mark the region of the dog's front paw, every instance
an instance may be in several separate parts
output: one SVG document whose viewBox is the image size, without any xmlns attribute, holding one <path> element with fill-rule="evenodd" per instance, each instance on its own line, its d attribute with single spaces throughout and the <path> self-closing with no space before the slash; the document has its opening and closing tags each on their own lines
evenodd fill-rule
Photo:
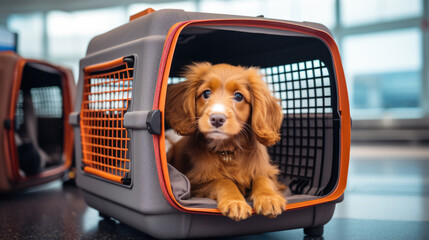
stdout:
<svg viewBox="0 0 429 240">
<path fill-rule="evenodd" d="M 236 221 L 239 221 L 248 218 L 252 213 L 252 209 L 245 201 L 239 200 L 223 200 L 218 203 L 218 207 L 222 214 Z"/>
<path fill-rule="evenodd" d="M 253 197 L 254 203 L 254 209 L 256 213 L 262 215 L 274 218 L 275 217 L 281 214 L 286 208 L 286 200 L 282 195 L 278 194 L 260 194 L 262 195 L 257 195 Z"/>
</svg>

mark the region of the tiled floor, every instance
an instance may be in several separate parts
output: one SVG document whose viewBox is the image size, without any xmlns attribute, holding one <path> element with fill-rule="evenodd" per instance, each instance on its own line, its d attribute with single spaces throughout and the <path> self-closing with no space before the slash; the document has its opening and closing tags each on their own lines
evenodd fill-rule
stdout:
<svg viewBox="0 0 429 240">
<path fill-rule="evenodd" d="M 346 192 L 346 200 L 337 207 L 334 218 L 340 218 L 374 220 L 414 221 L 417 222 L 429 221 L 429 146 L 403 146 L 399 145 L 393 146 L 355 146 L 351 150 L 351 156 L 348 184 Z"/>
<path fill-rule="evenodd" d="M 389 145 L 368 146 L 354 144 L 352 148 L 348 185 L 344 202 L 338 205 L 334 217 L 325 227 L 324 239 L 429 239 L 429 146 Z M 79 190 L 72 185 L 63 185 L 58 181 L 18 194 L 0 196 L 0 239 L 153 239 L 146 235 L 117 221 L 100 219 L 96 210 L 87 207 Z M 305 239 L 302 229 L 246 236 L 225 238 L 235 240 L 254 239 Z"/>
</svg>

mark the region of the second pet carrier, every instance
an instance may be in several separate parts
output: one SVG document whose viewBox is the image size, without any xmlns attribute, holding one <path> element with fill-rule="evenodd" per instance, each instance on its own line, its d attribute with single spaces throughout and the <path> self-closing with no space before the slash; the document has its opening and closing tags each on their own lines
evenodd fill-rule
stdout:
<svg viewBox="0 0 429 240">
<path fill-rule="evenodd" d="M 208 237 L 257 233 L 304 227 L 306 234 L 321 235 L 324 226 L 332 217 L 336 203 L 340 202 L 346 186 L 350 144 L 350 119 L 347 90 L 339 52 L 334 40 L 327 29 L 321 25 L 307 22 L 301 23 L 260 18 L 189 12 L 178 10 L 145 11 L 126 24 L 94 38 L 89 44 L 86 57 L 81 60 L 75 111 L 70 117 L 75 133 L 77 184 L 82 189 L 86 202 L 104 215 L 110 216 L 158 238 L 175 238 Z M 242 221 L 236 222 L 220 214 L 213 200 L 193 198 L 190 193 L 190 185 L 187 178 L 167 163 L 164 116 L 166 95 L 169 83 L 183 80 L 180 75 L 186 65 L 202 61 L 260 67 L 265 79 L 280 100 L 284 115 L 281 141 L 269 149 L 271 159 L 280 166 L 282 180 L 290 189 L 287 210 L 274 219 L 256 215 Z"/>
<path fill-rule="evenodd" d="M 73 150 L 73 135 L 72 128 L 67 120 L 68 114 L 73 110 L 72 103 L 74 99 L 75 85 L 72 74 L 70 70 L 41 61 L 21 57 L 11 52 L 2 52 L 0 56 L 0 118 L 2 122 L 0 146 L 0 192 L 17 190 L 47 182 L 61 177 L 69 168 L 72 162 Z"/>
</svg>

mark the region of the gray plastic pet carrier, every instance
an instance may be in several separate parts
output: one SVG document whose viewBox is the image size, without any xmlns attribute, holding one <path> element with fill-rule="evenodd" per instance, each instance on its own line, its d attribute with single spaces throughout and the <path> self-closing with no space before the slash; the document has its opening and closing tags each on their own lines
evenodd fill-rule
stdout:
<svg viewBox="0 0 429 240">
<path fill-rule="evenodd" d="M 339 52 L 333 38 L 325 27 L 315 23 L 274 20 L 262 18 L 188 12 L 179 10 L 145 11 L 131 18 L 130 22 L 92 39 L 88 47 L 86 56 L 80 62 L 80 70 L 75 109 L 69 120 L 74 127 L 76 152 L 77 184 L 83 191 L 86 202 L 104 215 L 110 216 L 158 238 L 175 238 L 208 237 L 248 234 L 298 228 L 304 228 L 309 235 L 320 235 L 324 226 L 332 217 L 336 203 L 340 202 L 346 185 L 350 144 L 350 119 L 347 90 Z M 208 199 L 195 199 L 190 194 L 190 185 L 185 176 L 167 163 L 166 154 L 164 113 L 167 88 L 169 83 L 181 81 L 181 73 L 185 65 L 202 61 L 260 67 L 265 79 L 280 100 L 284 115 L 281 141 L 269 149 L 272 160 L 281 168 L 281 180 L 291 189 L 286 194 L 288 202 L 286 211 L 274 219 L 256 215 L 242 221 L 236 222 L 220 214 L 215 201 Z"/>
</svg>

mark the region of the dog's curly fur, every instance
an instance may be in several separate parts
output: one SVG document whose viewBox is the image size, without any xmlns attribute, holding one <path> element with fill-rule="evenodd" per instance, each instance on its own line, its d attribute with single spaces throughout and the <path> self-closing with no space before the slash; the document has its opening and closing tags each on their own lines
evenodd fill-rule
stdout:
<svg viewBox="0 0 429 240">
<path fill-rule="evenodd" d="M 273 217 L 281 214 L 286 207 L 286 200 L 280 193 L 284 186 L 277 181 L 278 168 L 270 163 L 270 159 L 266 147 L 273 145 L 280 140 L 279 130 L 282 124 L 283 116 L 281 107 L 264 82 L 257 68 L 247 68 L 225 64 L 212 65 L 206 62 L 189 65 L 185 72 L 186 81 L 169 86 L 167 91 L 166 108 L 166 120 L 177 133 L 185 136 L 168 151 L 168 161 L 190 179 L 193 196 L 211 198 L 216 200 L 221 213 L 235 220 L 241 220 L 249 217 L 252 213 L 252 208 L 246 203 L 245 196 L 252 200 L 255 213 Z"/>
</svg>

